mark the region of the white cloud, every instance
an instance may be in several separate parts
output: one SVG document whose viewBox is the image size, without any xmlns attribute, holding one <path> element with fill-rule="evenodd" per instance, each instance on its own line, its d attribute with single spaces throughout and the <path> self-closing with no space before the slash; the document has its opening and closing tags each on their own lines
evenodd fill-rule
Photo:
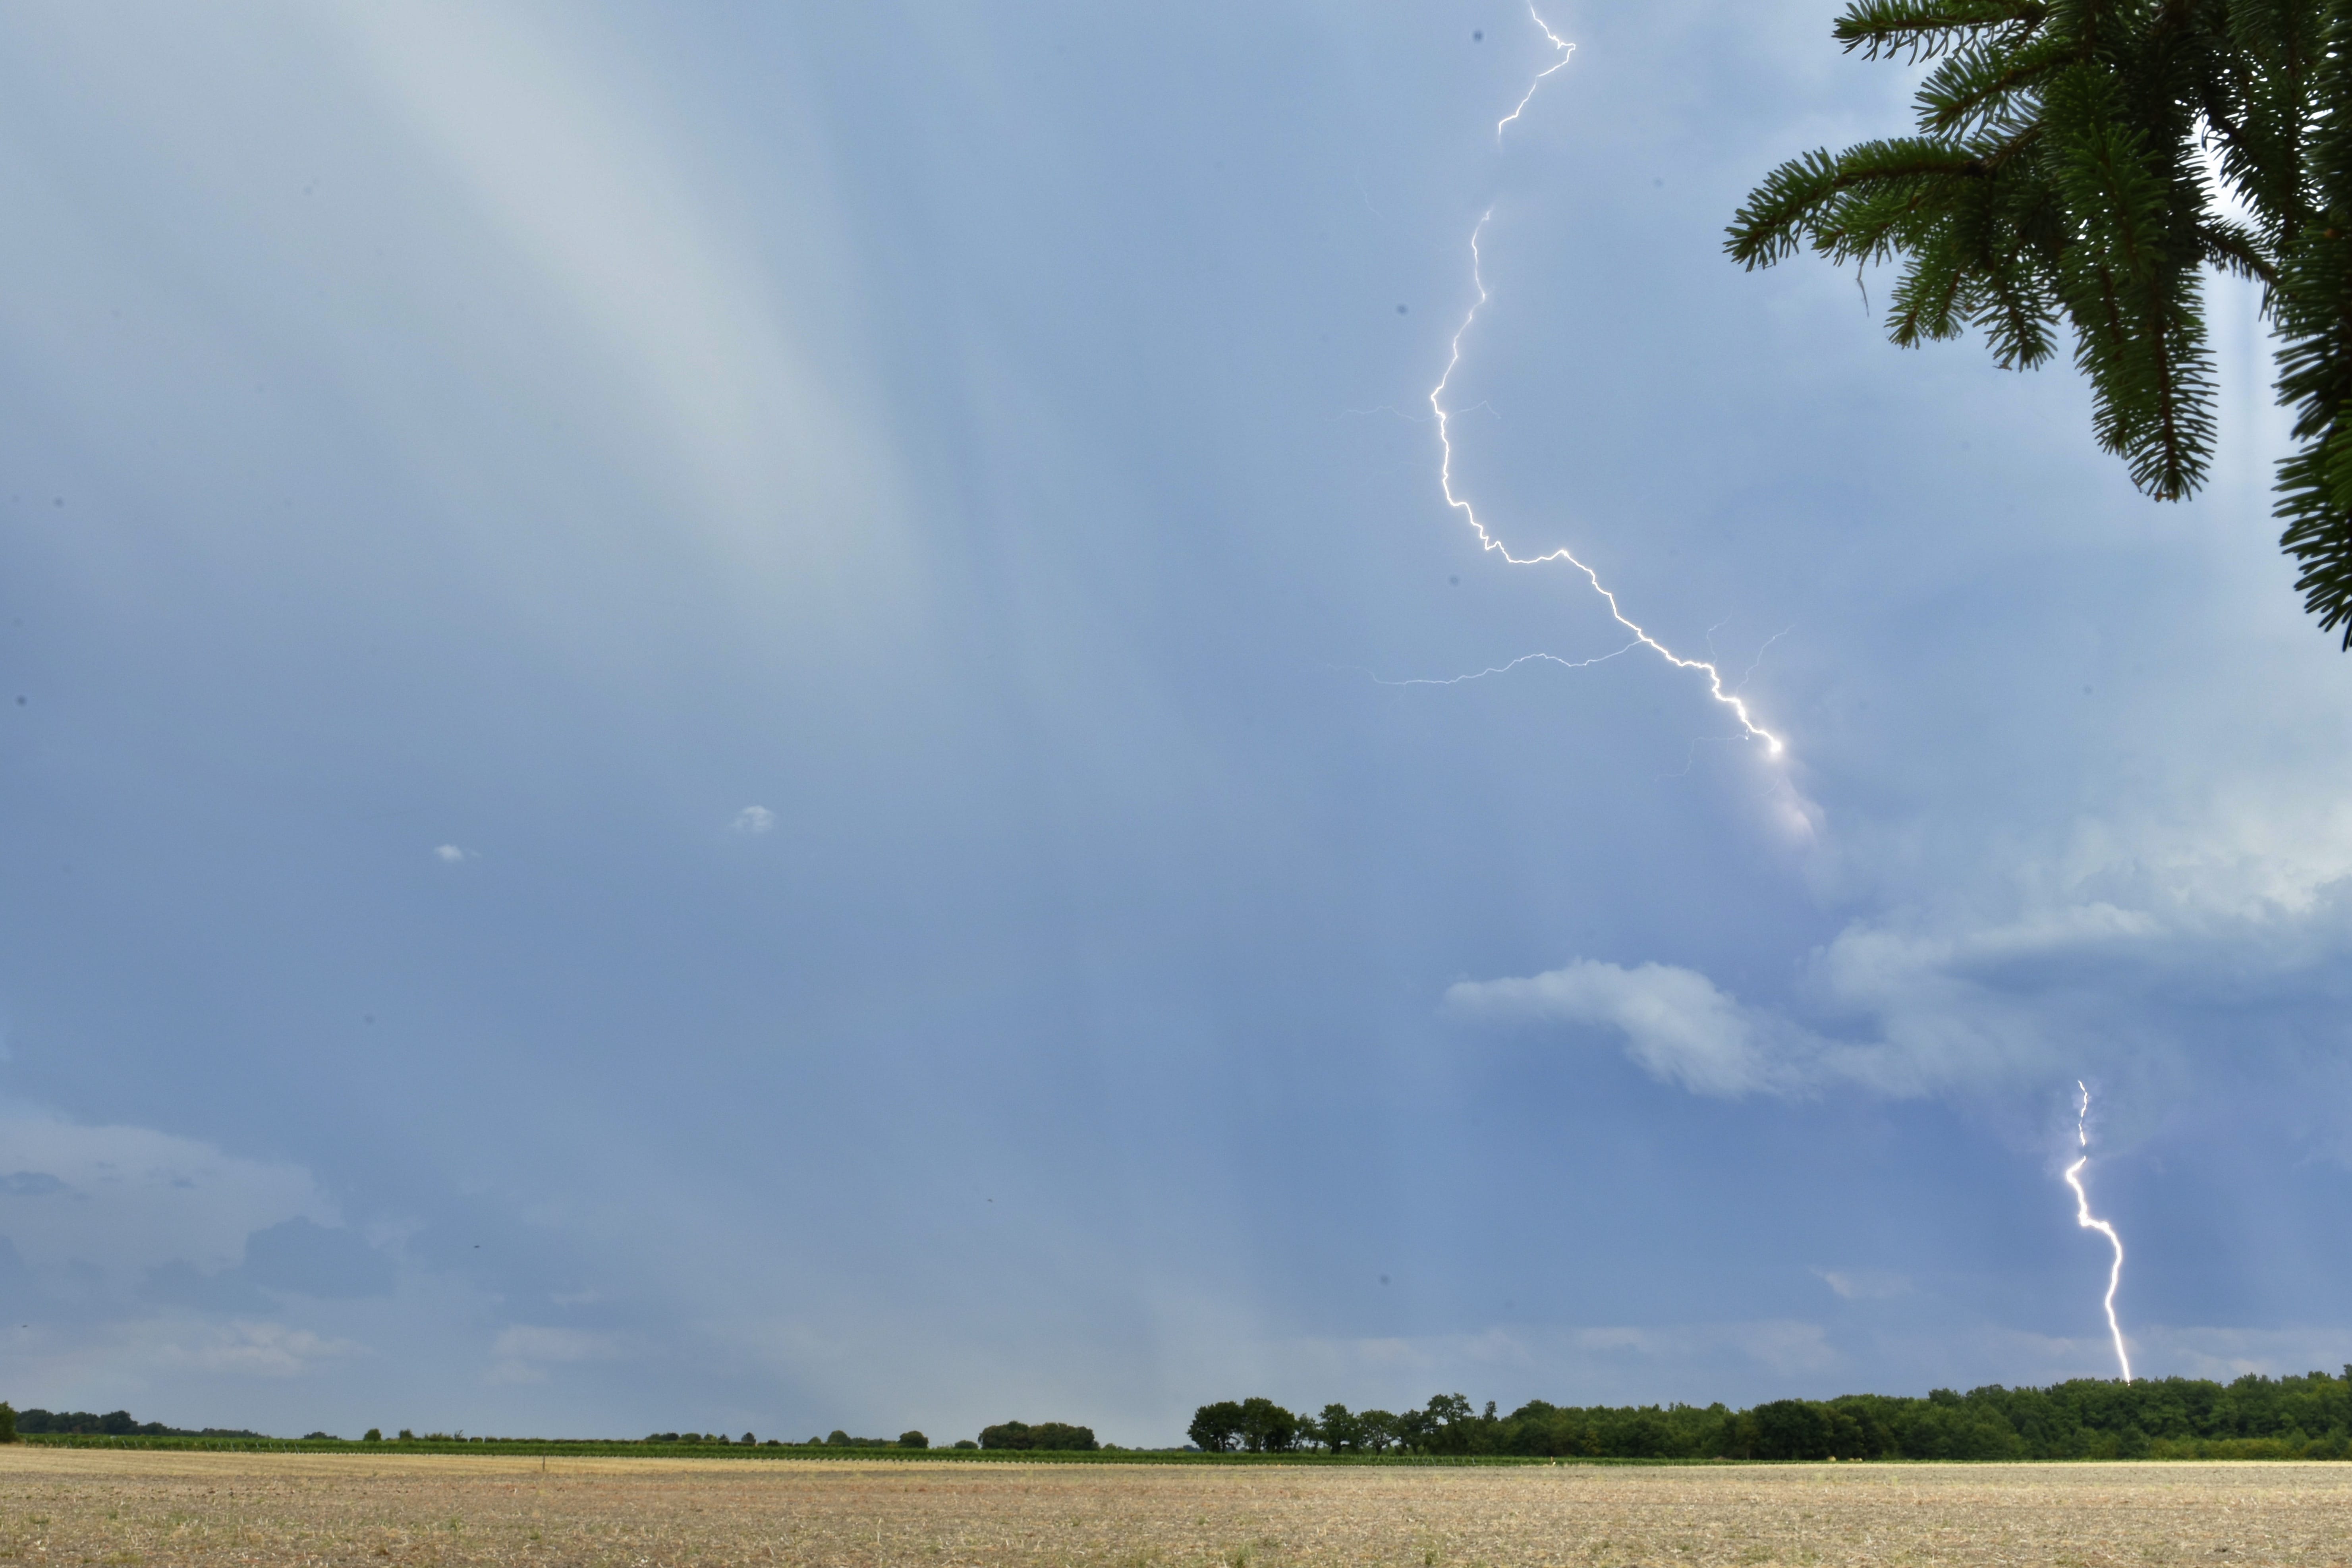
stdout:
<svg viewBox="0 0 2352 1568">
<path fill-rule="evenodd" d="M 38 1274 L 48 1279 L 128 1288 L 152 1268 L 179 1260 L 213 1273 L 240 1262 L 247 1235 L 298 1216 L 331 1226 L 338 1222 L 332 1205 L 308 1172 L 295 1165 L 242 1159 L 203 1142 L 135 1126 L 75 1124 L 30 1107 L 0 1105 L 0 1231 Z"/>
<path fill-rule="evenodd" d="M 1769 1320 L 1745 1322 L 1574 1331 L 1571 1342 L 1581 1352 L 1608 1353 L 1672 1363 L 1685 1363 L 1729 1351 L 1768 1371 L 1782 1374 L 1823 1371 L 1838 1363 L 1841 1358 L 1822 1324 L 1791 1320 Z"/>
<path fill-rule="evenodd" d="M 1415 1337 L 1309 1338 L 1266 1342 L 1252 1348 L 1264 1365 L 1256 1377 L 1276 1386 L 1357 1387 L 1363 1403 L 1415 1404 L 1440 1385 L 1490 1386 L 1498 1383 L 1554 1399 L 1649 1402 L 1661 1397 L 1661 1386 L 1686 1381 L 1692 1393 L 1731 1385 L 1779 1389 L 1847 1363 L 1823 1325 L 1804 1321 L 1774 1320 L 1633 1326 L 1519 1325 L 1469 1333 Z"/>
<path fill-rule="evenodd" d="M 623 1352 L 615 1337 L 572 1329 L 514 1324 L 500 1331 L 493 1345 L 494 1363 L 488 1374 L 489 1382 L 503 1384 L 522 1384 L 545 1382 L 548 1365 L 616 1359 Z"/>
<path fill-rule="evenodd" d="M 731 821 L 730 829 L 735 832 L 753 835 L 765 834 L 772 829 L 776 822 L 774 814 L 763 806 L 755 805 L 744 807 Z"/>
<path fill-rule="evenodd" d="M 169 1342 L 156 1348 L 155 1359 L 163 1365 L 215 1372 L 276 1377 L 298 1376 L 319 1363 L 357 1353 L 363 1348 L 352 1342 L 328 1337 L 273 1321 L 237 1321 L 209 1330 L 194 1343 Z"/>
<path fill-rule="evenodd" d="M 1707 1096 L 1801 1095 L 1843 1084 L 1894 1098 L 2046 1086 L 2128 1063 L 2138 1082 L 2183 1081 L 2215 1042 L 2196 1033 L 2199 1018 L 2224 1011 L 2233 1019 L 2231 1051 L 2276 1041 L 2305 1076 L 2352 1072 L 2333 1019 L 2352 934 L 2352 807 L 2290 795 L 2227 796 L 2167 820 L 2080 819 L 2051 853 L 2011 864 L 2004 889 L 1978 888 L 1973 906 L 1902 907 L 1851 924 L 1802 959 L 1777 1005 L 1748 1003 L 1695 970 L 1652 963 L 1629 967 L 1583 959 L 1534 976 L 1456 984 L 1445 995 L 1451 1011 L 1491 1021 L 1542 1021 L 1616 1033 L 1630 1058 L 1655 1078 Z M 2352 1154 L 2352 1124 L 2326 1132 Z"/>
<path fill-rule="evenodd" d="M 1865 1268 L 1844 1268 L 1835 1269 L 1817 1268 L 1812 1270 L 1841 1299 L 1851 1300 L 1891 1299 L 1911 1293 L 1913 1285 L 1909 1277 L 1883 1270 Z"/>
<path fill-rule="evenodd" d="M 619 1353 L 618 1342 L 611 1336 L 560 1327 L 514 1325 L 501 1331 L 494 1344 L 494 1353 L 504 1358 L 547 1362 L 575 1362 L 608 1359 Z"/>
<path fill-rule="evenodd" d="M 476 853 L 453 844 L 442 844 L 434 852 L 436 858 L 446 864 L 459 864 L 478 857 Z"/>
<path fill-rule="evenodd" d="M 1760 1090 L 1786 1091 L 1799 1083 L 1773 1038 L 1783 1027 L 1718 990 L 1706 976 L 1687 969 L 1649 963 L 1630 970 L 1610 963 L 1580 960 L 1560 969 L 1527 978 L 1457 984 L 1447 992 L 1448 1005 L 1464 1015 L 1492 1019 L 1546 1020 L 1617 1029 L 1626 1037 L 1629 1056 L 1652 1074 L 1701 1094 L 1732 1098 Z"/>
</svg>

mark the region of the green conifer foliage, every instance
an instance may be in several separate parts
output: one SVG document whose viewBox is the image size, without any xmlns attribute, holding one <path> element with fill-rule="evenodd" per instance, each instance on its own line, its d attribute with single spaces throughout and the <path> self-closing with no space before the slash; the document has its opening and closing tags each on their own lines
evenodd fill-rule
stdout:
<svg viewBox="0 0 2352 1568">
<path fill-rule="evenodd" d="M 1850 53 L 1935 62 L 1916 100 L 1917 134 L 1807 153 L 1773 170 L 1735 217 L 1726 248 L 1750 269 L 1780 261 L 1805 246 L 1840 264 L 1901 263 L 1886 326 L 1903 347 L 1981 329 L 2001 366 L 2030 369 L 2054 354 L 2063 324 L 2095 396 L 2095 435 L 2152 498 L 2178 500 L 2203 482 L 2214 438 L 2212 367 L 2200 293 L 2205 267 L 2257 279 L 2282 343 L 2277 395 L 2294 413 L 2297 451 L 2281 464 L 2278 510 L 2308 610 L 2352 649 L 2352 116 L 2333 111 L 2352 105 L 2352 0 L 1853 0 L 1833 30 Z M 2248 216 L 2236 222 L 2216 207 L 2223 190 Z"/>
</svg>

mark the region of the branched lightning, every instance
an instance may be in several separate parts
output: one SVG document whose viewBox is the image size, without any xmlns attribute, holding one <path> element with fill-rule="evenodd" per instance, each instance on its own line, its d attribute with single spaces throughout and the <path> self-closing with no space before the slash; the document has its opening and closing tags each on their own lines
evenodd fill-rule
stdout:
<svg viewBox="0 0 2352 1568">
<path fill-rule="evenodd" d="M 1452 340 L 1445 371 L 1428 396 L 1442 448 L 1441 486 L 1447 506 L 1461 512 L 1486 551 L 1494 552 L 1511 566 L 1532 566 L 1562 561 L 1582 574 L 1636 645 L 1646 646 L 1675 667 L 1705 673 L 1714 700 L 1730 710 L 1748 736 L 1763 742 L 1772 755 L 1783 751 L 1782 740 L 1755 722 L 1742 696 L 1726 686 L 1720 668 L 1711 661 L 1683 657 L 1674 652 L 1624 614 L 1615 595 L 1602 584 L 1596 572 L 1563 546 L 1535 557 L 1517 557 L 1479 519 L 1471 502 L 1455 493 L 1452 470 L 1454 453 L 1451 439 L 1449 410 L 1443 400 L 1462 358 L 1462 342 L 1492 296 L 1484 282 L 1481 241 L 1491 208 L 1474 229 L 1470 246 L 1476 298 Z"/>
<path fill-rule="evenodd" d="M 1792 630 L 1792 626 L 1784 628 L 1767 639 L 1759 646 L 1739 680 L 1732 689 L 1735 694 L 1743 691 L 1747 684 L 1760 665 L 1764 655 L 1771 647 Z M 1710 651 L 1712 651 L 1712 635 L 1710 631 Z"/>
<path fill-rule="evenodd" d="M 1458 409 L 1449 408 L 1444 398 L 1463 358 L 1463 342 L 1492 296 L 1484 279 L 1482 243 L 1491 207 L 1479 220 L 1470 237 L 1472 276 L 1476 296 L 1450 341 L 1445 370 L 1426 398 L 1441 445 L 1440 488 L 1448 508 L 1459 511 L 1476 535 L 1482 549 L 1498 554 L 1508 564 L 1526 567 L 1563 562 L 1581 574 L 1631 640 L 1609 653 L 1577 661 L 1540 651 L 1483 670 L 1452 678 L 1380 681 L 1392 686 L 1451 686 L 1507 672 L 1530 662 L 1547 662 L 1574 670 L 1610 661 L 1645 647 L 1677 668 L 1704 673 L 1713 700 L 1731 711 L 1747 739 L 1763 742 L 1769 754 L 1777 755 L 1784 750 L 1782 740 L 1756 722 L 1742 694 L 1755 660 L 1736 685 L 1727 686 L 1716 659 L 1686 658 L 1675 652 L 1626 616 L 1615 594 L 1566 545 L 1533 557 L 1516 556 L 1479 517 L 1471 502 L 1455 490 L 1452 419 L 1484 407 L 1499 419 L 1500 414 L 1484 402 Z M 1496 123 L 1498 143 L 1508 126 L 1521 118 L 1543 82 L 1570 63 L 1576 45 L 1555 33 L 1530 3 L 1528 16 L 1559 57 L 1537 75 L 1512 110 Z M 1387 413 L 1401 418 L 1412 418 L 1385 405 L 1376 409 L 1346 409 L 1341 417 Z M 1780 634 L 1757 652 L 1757 661 Z"/>
<path fill-rule="evenodd" d="M 1614 652 L 1591 660 L 1571 661 L 1547 654 L 1528 655 L 1500 667 L 1448 680 L 1410 681 L 1393 684 L 1449 685 L 1505 671 L 1538 658 L 1575 668 L 1613 658 L 1638 647 L 1647 647 L 1675 668 L 1705 673 L 1714 700 L 1730 710 L 1748 737 L 1763 742 L 1772 755 L 1784 750 L 1780 738 L 1757 724 L 1738 688 L 1727 688 L 1720 668 L 1711 660 L 1685 658 L 1673 651 L 1624 614 L 1615 595 L 1602 584 L 1596 572 L 1565 546 L 1534 557 L 1517 557 L 1482 521 L 1472 504 L 1454 490 L 1450 420 L 1459 410 L 1449 410 L 1444 399 L 1463 356 L 1462 342 L 1492 297 L 1484 280 L 1481 239 L 1493 213 L 1489 208 L 1473 230 L 1470 246 L 1476 298 L 1451 340 L 1447 366 L 1428 398 L 1442 448 L 1441 488 L 1448 507 L 1460 512 L 1477 536 L 1483 550 L 1498 553 L 1507 563 L 1522 567 L 1563 562 L 1581 573 L 1633 640 Z M 1520 118 L 1543 81 L 1570 62 L 1575 46 L 1555 34 L 1530 4 L 1529 16 L 1559 55 L 1558 59 L 1537 76 L 1514 110 L 1496 123 L 1498 142 L 1507 126 Z"/>
<path fill-rule="evenodd" d="M 2086 1086 L 2077 1081 L 2082 1097 L 2078 1111 L 2078 1147 L 2084 1152 L 2063 1174 L 2078 1199 L 2078 1226 L 2101 1232 L 2110 1241 L 2114 1256 L 2104 1305 L 2124 1382 L 2130 1384 L 2133 1376 L 2116 1311 L 2115 1301 L 2125 1260 L 2125 1249 L 2114 1225 L 2092 1215 L 2080 1176 L 2087 1163 L 2087 1112 L 2090 1098 Z"/>
<path fill-rule="evenodd" d="M 1441 679 L 1374 679 L 1377 684 L 1388 686 L 1451 686 L 1496 675 L 1506 674 L 1522 665 L 1533 661 L 1549 662 L 1570 669 L 1580 669 L 1612 660 L 1642 645 L 1638 639 L 1627 643 L 1610 653 L 1581 660 L 1570 660 L 1544 651 L 1521 656 L 1505 664 L 1468 674 Z"/>
<path fill-rule="evenodd" d="M 1519 118 L 1539 88 L 1542 81 L 1569 64 L 1576 45 L 1558 37 L 1536 12 L 1531 3 L 1529 9 L 1531 18 L 1559 53 L 1560 58 L 1552 65 L 1538 75 L 1514 110 L 1496 123 L 1496 137 L 1499 143 L 1506 127 Z"/>
</svg>

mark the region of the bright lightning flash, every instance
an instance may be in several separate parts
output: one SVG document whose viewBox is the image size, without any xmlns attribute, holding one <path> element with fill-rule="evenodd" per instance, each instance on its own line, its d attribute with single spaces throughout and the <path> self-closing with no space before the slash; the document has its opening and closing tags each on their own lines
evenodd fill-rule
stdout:
<svg viewBox="0 0 2352 1568">
<path fill-rule="evenodd" d="M 1552 65 L 1538 75 L 1521 100 L 1510 113 L 1496 123 L 1496 137 L 1499 144 L 1506 127 L 1519 118 L 1539 88 L 1542 81 L 1569 64 L 1576 46 L 1554 34 L 1530 4 L 1529 12 L 1531 18 L 1559 53 L 1560 58 Z"/>
<path fill-rule="evenodd" d="M 2110 1241 L 2114 1256 L 2104 1307 L 2125 1384 L 2129 1384 L 2133 1379 L 2124 1340 L 2114 1307 L 2125 1259 L 2125 1249 L 2114 1225 L 2093 1215 L 2080 1177 L 2088 1162 L 2086 1121 L 2090 1097 L 2086 1087 L 2078 1081 L 2082 1098 L 2078 1111 L 2078 1145 L 2084 1152 L 2063 1174 L 2078 1199 L 2078 1226 L 2101 1232 Z"/>
<path fill-rule="evenodd" d="M 1602 584 L 1596 572 L 1564 546 L 1541 555 L 1525 558 L 1515 556 L 1479 518 L 1471 503 L 1454 491 L 1449 411 L 1444 398 L 1462 358 L 1462 342 L 1492 296 L 1484 282 L 1480 242 L 1492 209 L 1481 217 L 1471 237 L 1473 277 L 1477 297 L 1452 339 L 1447 366 L 1429 396 L 1443 452 L 1440 479 L 1447 506 L 1461 512 L 1477 536 L 1483 549 L 1498 553 L 1509 565 L 1528 566 L 1564 562 L 1584 574 L 1592 589 L 1606 602 L 1613 617 L 1633 637 L 1632 646 L 1646 646 L 1675 668 L 1705 673 L 1714 700 L 1730 710 L 1748 737 L 1764 742 L 1770 755 L 1783 751 L 1783 741 L 1756 723 L 1739 693 L 1727 688 L 1720 669 L 1712 661 L 1685 658 L 1674 652 L 1625 616 L 1614 594 Z M 1530 17 L 1559 53 L 1559 59 L 1538 76 L 1514 110 L 1496 124 L 1498 141 L 1507 126 L 1519 118 L 1543 80 L 1570 63 L 1575 45 L 1558 37 L 1530 5 Z"/>
</svg>

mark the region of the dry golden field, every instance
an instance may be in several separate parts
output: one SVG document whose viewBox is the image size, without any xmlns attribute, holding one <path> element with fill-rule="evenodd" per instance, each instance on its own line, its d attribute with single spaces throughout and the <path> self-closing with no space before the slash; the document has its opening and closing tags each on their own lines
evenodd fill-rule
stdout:
<svg viewBox="0 0 2352 1568">
<path fill-rule="evenodd" d="M 1766 1564 L 2352 1564 L 2352 1465 L 2299 1464 L 1447 1468 L 1024 1466 L 740 1460 L 528 1459 L 419 1457 L 267 1456 L 46 1449 L 0 1449 L 0 1562 L 26 1564 L 567 1564 L 1118 1565 L 1121 1568 L 1284 1568 L 1292 1564 L 1498 1565 Z"/>
</svg>

